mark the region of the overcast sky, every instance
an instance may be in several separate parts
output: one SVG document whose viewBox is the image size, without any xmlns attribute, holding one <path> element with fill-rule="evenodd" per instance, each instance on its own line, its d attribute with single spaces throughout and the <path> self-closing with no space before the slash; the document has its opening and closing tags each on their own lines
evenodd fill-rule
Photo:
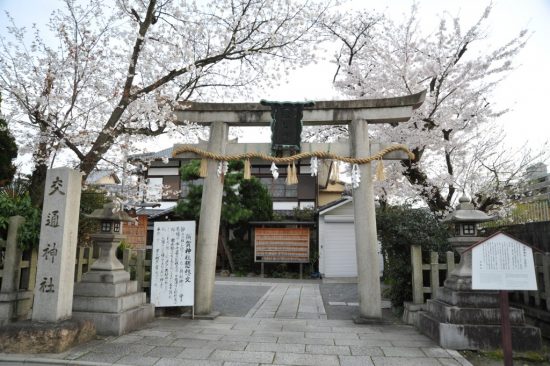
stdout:
<svg viewBox="0 0 550 366">
<path fill-rule="evenodd" d="M 549 119 L 545 111 L 548 103 L 550 83 L 550 0 L 494 0 L 495 7 L 489 19 L 489 28 L 490 36 L 486 42 L 498 46 L 518 34 L 521 29 L 526 28 L 534 32 L 526 47 L 518 57 L 520 67 L 501 83 L 496 94 L 497 107 L 512 108 L 511 112 L 499 119 L 507 133 L 509 142 L 517 147 L 527 141 L 535 148 L 550 138 Z M 335 67 L 328 62 L 321 62 L 298 72 L 290 77 L 290 82 L 267 93 L 263 98 L 274 100 L 315 100 L 342 99 L 330 85 Z M 459 14 L 463 22 L 463 30 L 477 20 L 488 2 L 480 0 L 418 0 L 422 25 L 429 32 L 437 27 L 437 15 L 446 11 L 453 15 Z M 6 33 L 4 25 L 6 21 L 4 10 L 8 10 L 20 25 L 28 25 L 35 23 L 41 24 L 46 23 L 53 8 L 60 7 L 61 2 L 56 0 L 0 0 L 0 18 L 1 32 Z M 369 1 L 357 0 L 352 2 L 351 8 L 364 6 L 384 13 L 397 20 L 410 10 L 412 0 L 383 0 Z"/>
</svg>

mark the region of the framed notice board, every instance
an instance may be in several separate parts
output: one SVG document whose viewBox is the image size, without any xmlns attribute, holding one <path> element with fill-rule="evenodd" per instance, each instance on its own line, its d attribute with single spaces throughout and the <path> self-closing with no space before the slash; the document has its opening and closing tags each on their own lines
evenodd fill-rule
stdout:
<svg viewBox="0 0 550 366">
<path fill-rule="evenodd" d="M 255 227 L 254 244 L 254 256 L 255 262 L 266 263 L 309 263 L 310 228 L 263 228 Z"/>
<path fill-rule="evenodd" d="M 151 285 L 151 302 L 157 307 L 186 306 L 194 306 L 195 240 L 195 221 L 167 221 L 167 222 L 154 222 L 154 236 L 153 243 Z"/>
</svg>

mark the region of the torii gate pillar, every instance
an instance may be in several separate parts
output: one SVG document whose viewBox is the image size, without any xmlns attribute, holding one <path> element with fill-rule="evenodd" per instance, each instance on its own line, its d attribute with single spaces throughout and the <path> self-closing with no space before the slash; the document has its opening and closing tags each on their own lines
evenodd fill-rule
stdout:
<svg viewBox="0 0 550 366">
<path fill-rule="evenodd" d="M 357 322 L 381 319 L 381 292 L 380 288 L 376 220 L 371 164 L 367 163 L 359 166 L 361 174 L 361 184 L 353 190 L 353 197 L 355 224 L 356 252 L 358 276 L 358 289 L 360 309 L 360 316 Z M 353 120 L 350 124 L 350 133 L 352 156 L 357 158 L 369 156 L 370 151 L 368 131 L 368 124 L 366 120 Z"/>
<path fill-rule="evenodd" d="M 197 238 L 196 261 L 195 288 L 195 313 L 199 315 L 208 315 L 212 313 L 212 307 L 213 293 L 215 281 L 215 274 L 218 242 L 223 192 L 223 180 L 217 176 L 217 162 L 212 160 L 208 160 L 207 171 L 207 176 L 204 181 L 201 205 L 200 216 Z M 210 135 L 208 145 L 208 152 L 224 155 L 228 139 L 228 125 L 225 123 L 213 123 L 210 127 Z"/>
</svg>

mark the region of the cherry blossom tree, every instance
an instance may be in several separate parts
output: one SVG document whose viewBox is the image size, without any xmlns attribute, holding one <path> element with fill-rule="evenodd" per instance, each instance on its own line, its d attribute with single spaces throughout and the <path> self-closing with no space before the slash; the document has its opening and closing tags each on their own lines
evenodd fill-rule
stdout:
<svg viewBox="0 0 550 366">
<path fill-rule="evenodd" d="M 398 189 L 402 197 L 420 196 L 433 212 L 442 213 L 449 209 L 455 198 L 465 190 L 471 194 L 477 207 L 485 210 L 495 205 L 502 204 L 512 183 L 520 177 L 524 168 L 542 155 L 524 148 L 516 157 L 507 152 L 502 143 L 501 129 L 494 122 L 507 111 L 495 108 L 492 93 L 504 77 L 514 69 L 514 58 L 525 45 L 529 35 L 526 30 L 521 30 L 516 37 L 501 45 L 487 45 L 485 24 L 492 7 L 490 3 L 474 25 L 464 30 L 460 19 L 442 16 L 436 31 L 428 34 L 422 31 L 416 5 L 402 22 L 396 22 L 360 13 L 351 19 L 333 20 L 334 27 L 327 27 L 329 33 L 336 34 L 341 42 L 341 51 L 335 55 L 337 70 L 334 83 L 344 94 L 352 98 L 371 98 L 406 95 L 427 89 L 426 101 L 414 114 L 409 122 L 390 125 L 373 125 L 369 127 L 373 138 L 383 141 L 401 143 L 411 146 L 416 159 L 392 165 L 388 168 L 390 179 L 378 185 L 381 199 Z M 330 138 L 348 133 L 341 129 L 315 130 L 315 135 Z M 367 28 L 365 19 L 376 19 L 376 24 Z"/>
<path fill-rule="evenodd" d="M 233 98 L 243 93 L 242 87 L 275 80 L 287 63 L 301 64 L 309 60 L 313 45 L 310 34 L 323 17 L 328 5 L 306 1 L 274 0 L 213 0 L 207 3 L 169 0 L 118 0 L 114 2 L 64 0 L 64 7 L 52 14 L 46 30 L 37 26 L 33 27 L 31 36 L 8 15 L 8 35 L 0 37 L 0 89 L 5 99 L 6 116 L 23 152 L 31 152 L 35 164 L 31 180 L 33 202 L 40 205 L 46 170 L 57 160 L 69 153 L 69 161 L 87 176 L 101 160 L 108 160 L 110 155 L 128 151 L 137 140 L 166 133 L 178 133 L 189 137 L 196 125 L 175 126 L 172 111 L 174 104 L 190 99 L 213 98 Z"/>
</svg>

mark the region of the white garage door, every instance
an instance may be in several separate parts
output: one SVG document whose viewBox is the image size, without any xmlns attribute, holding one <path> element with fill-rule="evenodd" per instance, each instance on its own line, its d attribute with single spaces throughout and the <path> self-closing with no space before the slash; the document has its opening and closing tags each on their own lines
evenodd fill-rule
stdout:
<svg viewBox="0 0 550 366">
<path fill-rule="evenodd" d="M 331 222 L 324 225 L 324 251 L 325 277 L 357 277 L 357 272 L 356 253 L 354 228 L 353 223 L 345 222 Z"/>
</svg>

